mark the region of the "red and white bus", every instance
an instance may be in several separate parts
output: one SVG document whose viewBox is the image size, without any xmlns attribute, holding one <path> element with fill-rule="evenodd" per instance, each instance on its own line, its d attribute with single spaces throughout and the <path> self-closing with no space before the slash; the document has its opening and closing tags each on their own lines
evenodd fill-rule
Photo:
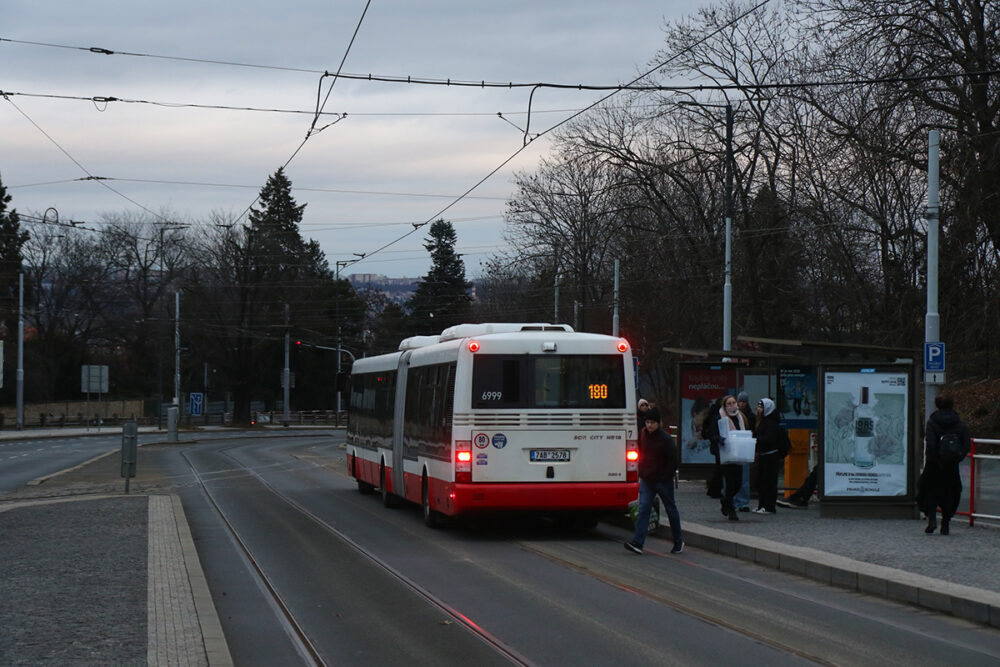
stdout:
<svg viewBox="0 0 1000 667">
<path fill-rule="evenodd" d="M 422 505 L 426 524 L 436 526 L 443 515 L 453 516 L 485 511 L 521 510 L 574 515 L 592 524 L 600 511 L 625 509 L 638 495 L 634 368 L 628 341 L 605 335 L 574 332 L 568 325 L 496 323 L 455 325 L 438 336 L 419 336 L 403 340 L 397 352 L 358 360 L 352 365 L 346 463 L 363 494 L 379 489 L 387 507 L 403 499 Z"/>
</svg>

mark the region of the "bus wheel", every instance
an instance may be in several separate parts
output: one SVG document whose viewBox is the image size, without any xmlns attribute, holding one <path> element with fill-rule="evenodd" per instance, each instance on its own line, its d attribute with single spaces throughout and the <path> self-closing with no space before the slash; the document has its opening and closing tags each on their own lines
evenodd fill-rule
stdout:
<svg viewBox="0 0 1000 667">
<path fill-rule="evenodd" d="M 392 508 L 396 506 L 396 498 L 393 494 L 388 492 L 386 484 L 386 473 L 384 463 L 380 468 L 380 485 L 382 504 L 388 508 Z"/>
<path fill-rule="evenodd" d="M 363 495 L 367 495 L 373 493 L 375 488 L 373 485 L 360 479 L 358 475 L 356 455 L 352 455 L 351 469 L 351 473 L 356 479 L 359 492 Z"/>
<path fill-rule="evenodd" d="M 429 482 L 425 473 L 422 482 L 422 501 L 424 524 L 431 528 L 438 528 L 442 526 L 442 518 L 441 514 L 430 507 L 429 494 Z"/>
</svg>

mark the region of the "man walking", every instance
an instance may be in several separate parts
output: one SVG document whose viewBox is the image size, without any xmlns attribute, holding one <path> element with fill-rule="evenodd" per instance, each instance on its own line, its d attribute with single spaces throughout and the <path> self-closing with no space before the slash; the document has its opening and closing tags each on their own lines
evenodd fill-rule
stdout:
<svg viewBox="0 0 1000 667">
<path fill-rule="evenodd" d="M 639 479 L 639 507 L 634 536 L 631 541 L 625 542 L 625 548 L 637 554 L 641 554 L 647 533 L 652 506 L 656 496 L 660 497 L 668 517 L 674 543 L 670 553 L 677 554 L 682 553 L 684 544 L 682 537 L 680 517 L 675 501 L 673 480 L 678 464 L 678 456 L 673 438 L 661 427 L 661 420 L 658 408 L 651 408 L 646 415 L 645 427 L 640 436 L 638 473 Z"/>
</svg>

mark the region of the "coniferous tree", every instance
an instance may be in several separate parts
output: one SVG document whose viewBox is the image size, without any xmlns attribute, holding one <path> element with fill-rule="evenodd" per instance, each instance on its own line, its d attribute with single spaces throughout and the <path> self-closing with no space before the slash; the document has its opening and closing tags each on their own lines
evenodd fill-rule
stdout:
<svg viewBox="0 0 1000 667">
<path fill-rule="evenodd" d="M 0 179 L 0 333 L 5 341 L 16 341 L 19 274 L 22 269 L 22 248 L 28 239 L 28 233 L 20 228 L 20 219 L 15 209 L 6 210 L 11 199 Z M 2 386 L 11 387 L 14 383 L 6 382 Z M 8 363 L 4 368 L 11 367 Z"/>
<path fill-rule="evenodd" d="M 429 272 L 421 281 L 407 304 L 413 334 L 431 334 L 438 333 L 447 327 L 467 321 L 471 310 L 470 282 L 466 281 L 464 262 L 454 248 L 457 236 L 451 223 L 440 219 L 432 223 L 424 247 L 431 254 L 432 265 Z"/>
</svg>

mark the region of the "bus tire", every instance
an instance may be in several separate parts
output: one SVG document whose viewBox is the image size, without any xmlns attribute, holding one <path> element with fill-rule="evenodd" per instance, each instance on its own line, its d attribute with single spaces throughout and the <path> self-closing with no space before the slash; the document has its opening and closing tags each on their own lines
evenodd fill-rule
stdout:
<svg viewBox="0 0 1000 667">
<path fill-rule="evenodd" d="M 425 525 L 433 529 L 441 527 L 443 522 L 441 514 L 431 508 L 429 497 L 429 481 L 425 472 L 422 481 L 422 499 L 423 517 Z"/>
<path fill-rule="evenodd" d="M 387 490 L 386 471 L 383 463 L 380 467 L 380 487 L 382 503 L 384 507 L 393 508 L 397 506 L 396 496 Z"/>
<path fill-rule="evenodd" d="M 358 475 L 356 454 L 353 454 L 351 461 L 351 475 L 356 478 L 359 493 L 363 495 L 368 495 L 373 493 L 375 489 L 373 485 L 360 479 Z"/>
</svg>

